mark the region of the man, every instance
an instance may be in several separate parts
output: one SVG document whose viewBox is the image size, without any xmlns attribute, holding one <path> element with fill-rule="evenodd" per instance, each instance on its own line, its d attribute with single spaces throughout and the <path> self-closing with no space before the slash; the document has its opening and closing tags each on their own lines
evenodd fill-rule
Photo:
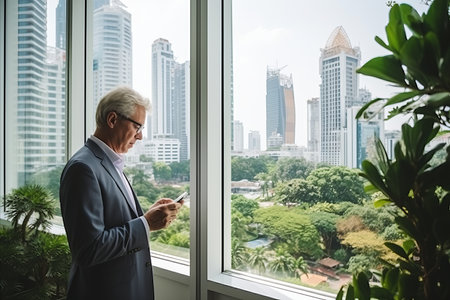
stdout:
<svg viewBox="0 0 450 300">
<path fill-rule="evenodd" d="M 135 142 L 142 139 L 143 125 L 150 102 L 132 89 L 125 87 L 120 87 L 113 90 L 103 97 L 98 105 L 96 113 L 96 130 L 81 149 L 77 151 L 67 163 L 61 175 L 60 190 L 61 209 L 72 257 L 72 263 L 69 278 L 67 299 L 110 299 L 131 300 L 154 299 L 152 267 L 148 239 L 149 232 L 167 227 L 175 218 L 183 202 L 177 203 L 165 198 L 157 201 L 147 212 L 143 212 L 129 183 L 122 171 L 124 165 L 123 154 L 133 147 Z"/>
</svg>

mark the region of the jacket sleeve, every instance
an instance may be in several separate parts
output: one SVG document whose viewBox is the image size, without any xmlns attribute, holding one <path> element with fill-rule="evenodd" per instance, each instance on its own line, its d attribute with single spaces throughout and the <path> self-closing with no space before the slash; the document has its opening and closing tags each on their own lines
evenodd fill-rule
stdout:
<svg viewBox="0 0 450 300">
<path fill-rule="evenodd" d="M 106 171 L 96 172 L 92 166 L 78 161 L 66 166 L 61 177 L 60 195 L 61 209 L 65 227 L 74 262 L 83 266 L 91 266 L 112 260 L 116 258 L 149 248 L 146 230 L 142 221 L 138 218 L 132 218 L 129 212 L 125 210 L 126 206 L 120 203 L 118 199 L 123 199 L 110 175 Z"/>
</svg>

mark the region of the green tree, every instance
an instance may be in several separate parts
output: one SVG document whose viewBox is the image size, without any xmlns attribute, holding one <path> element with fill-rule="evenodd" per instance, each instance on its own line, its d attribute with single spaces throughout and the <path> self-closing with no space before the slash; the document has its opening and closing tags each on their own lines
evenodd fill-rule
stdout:
<svg viewBox="0 0 450 300">
<path fill-rule="evenodd" d="M 244 217 L 248 217 L 253 218 L 254 212 L 255 210 L 259 208 L 259 204 L 258 201 L 244 197 L 243 195 L 232 195 L 232 197 L 231 206 L 232 210 L 236 210 L 242 213 Z"/>
<path fill-rule="evenodd" d="M 238 157 L 232 157 L 231 162 L 231 177 L 233 181 L 239 181 L 245 179 L 249 180 L 253 180 L 257 174 L 262 173 L 268 173 L 268 168 L 272 159 L 265 156 L 262 156 L 257 158 L 252 157 L 248 158 Z"/>
<path fill-rule="evenodd" d="M 356 171 L 342 166 L 337 167 L 324 167 L 313 170 L 306 179 L 308 181 L 319 189 L 320 198 L 319 202 L 338 203 L 343 201 L 347 201 L 353 203 L 362 203 L 362 200 L 369 198 L 364 191 L 364 182 L 363 180 Z"/>
<path fill-rule="evenodd" d="M 305 179 L 314 168 L 314 164 L 311 162 L 303 158 L 282 158 L 277 161 L 275 166 L 274 173 L 275 171 L 277 179 L 283 182 L 288 181 L 294 179 Z"/>
<path fill-rule="evenodd" d="M 320 212 L 310 212 L 309 214 L 312 222 L 321 236 L 323 244 L 325 248 L 326 253 L 330 256 L 334 248 L 333 246 L 337 246 L 338 242 L 336 224 L 339 217 L 338 215 L 331 213 L 318 211 Z"/>
<path fill-rule="evenodd" d="M 250 252 L 249 261 L 249 265 L 254 268 L 256 268 L 258 272 L 260 275 L 264 273 L 266 269 L 266 267 L 268 263 L 268 259 L 265 253 L 266 249 L 263 247 L 258 247 L 256 248 L 251 250 Z"/>
<path fill-rule="evenodd" d="M 231 260 L 232 267 L 233 269 L 244 270 L 246 266 L 249 259 L 249 252 L 240 239 L 238 239 L 233 236 L 232 239 L 231 255 L 232 261 Z"/>
<path fill-rule="evenodd" d="M 277 242 L 277 244 L 285 244 L 289 247 L 288 250 L 290 254 L 296 257 L 303 255 L 316 258 L 321 256 L 322 252 L 320 244 L 320 237 L 315 227 L 308 216 L 301 212 L 281 206 L 278 205 L 270 207 L 258 209 L 255 213 L 254 221 L 261 225 L 262 233 L 268 236 Z"/>
<path fill-rule="evenodd" d="M 320 197 L 319 188 L 312 183 L 307 180 L 303 179 L 293 179 L 286 182 L 279 183 L 275 188 L 275 198 L 277 202 L 282 204 L 288 206 L 295 204 L 305 204 L 310 205 L 319 201 L 320 201 Z"/>
<path fill-rule="evenodd" d="M 294 272 L 296 265 L 296 261 L 294 257 L 288 253 L 288 252 L 285 248 L 287 247 L 281 247 L 276 250 L 275 258 L 269 262 L 268 266 L 271 271 L 280 273 L 286 276 L 293 272 Z"/>
<path fill-rule="evenodd" d="M 172 177 L 172 175 L 171 170 L 169 166 L 163 162 L 154 162 L 153 165 L 153 173 L 156 181 L 166 181 L 171 179 Z"/>
<path fill-rule="evenodd" d="M 13 227 L 20 230 L 22 241 L 25 241 L 28 233 L 34 232 L 36 234 L 39 228 L 46 229 L 50 224 L 50 220 L 52 219 L 56 209 L 56 204 L 52 195 L 45 187 L 38 185 L 31 184 L 29 185 L 25 185 L 19 188 L 15 189 L 9 194 L 5 195 L 6 216 L 11 220 Z M 20 220 L 22 220 L 22 224 L 18 224 Z M 30 218 L 35 215 L 34 219 Z"/>
<path fill-rule="evenodd" d="M 172 173 L 172 179 L 180 181 L 190 181 L 190 160 L 184 160 L 186 161 L 177 162 L 173 162 L 169 165 L 171 169 Z"/>
</svg>

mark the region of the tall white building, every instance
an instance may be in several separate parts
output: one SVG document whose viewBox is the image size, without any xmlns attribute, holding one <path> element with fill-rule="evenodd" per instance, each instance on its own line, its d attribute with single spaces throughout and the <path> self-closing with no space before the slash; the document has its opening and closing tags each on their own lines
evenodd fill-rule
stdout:
<svg viewBox="0 0 450 300">
<path fill-rule="evenodd" d="M 187 61 L 183 63 L 174 63 L 174 88 L 172 93 L 173 101 L 173 137 L 179 139 L 180 143 L 180 161 L 188 160 L 190 157 L 190 88 L 190 62 Z"/>
<path fill-rule="evenodd" d="M 14 106 L 16 113 L 7 117 L 7 130 L 15 135 L 15 142 L 7 142 L 5 146 L 11 155 L 10 160 L 14 166 L 10 169 L 16 171 L 11 173 L 18 176 L 14 178 L 7 178 L 11 185 L 20 186 L 29 182 L 32 176 L 64 164 L 65 158 L 65 56 L 64 50 L 47 47 L 47 6 L 46 1 L 19 1 L 8 3 L 12 6 L 16 4 L 17 14 L 17 46 L 16 69 L 9 75 L 17 78 L 17 86 L 8 86 L 8 106 Z"/>
<path fill-rule="evenodd" d="M 106 1 L 103 3 L 96 1 L 96 5 L 100 6 L 94 10 L 93 23 L 93 46 L 94 108 L 96 106 L 101 97 L 114 88 L 120 85 L 132 86 L 132 45 L 131 14 L 126 9 L 125 5 L 119 1 L 115 0 L 110 2 Z"/>
<path fill-rule="evenodd" d="M 260 140 L 261 140 L 259 131 L 250 131 L 248 135 L 248 150 L 251 151 L 260 151 L 261 149 L 261 144 Z"/>
<path fill-rule="evenodd" d="M 244 130 L 242 121 L 234 120 L 233 124 L 234 138 L 234 142 L 233 140 L 234 146 L 233 148 L 234 152 L 242 152 L 244 149 Z"/>
<path fill-rule="evenodd" d="M 360 51 L 358 47 L 352 48 L 350 41 L 343 27 L 339 26 L 333 31 L 328 40 L 324 49 L 321 49 L 320 66 L 320 74 L 321 78 L 320 91 L 320 120 L 321 124 L 320 161 L 333 165 L 347 165 L 346 145 L 347 133 L 346 117 L 347 109 L 355 105 L 358 100 L 357 96 L 358 88 L 358 79 L 356 71 L 360 63 Z"/>
<path fill-rule="evenodd" d="M 154 41 L 152 45 L 152 117 L 152 135 L 164 136 L 172 138 L 173 136 L 173 110 L 172 95 L 174 83 L 174 78 L 173 74 L 175 61 L 174 60 L 173 53 L 170 42 L 168 40 L 160 38 Z"/>
</svg>

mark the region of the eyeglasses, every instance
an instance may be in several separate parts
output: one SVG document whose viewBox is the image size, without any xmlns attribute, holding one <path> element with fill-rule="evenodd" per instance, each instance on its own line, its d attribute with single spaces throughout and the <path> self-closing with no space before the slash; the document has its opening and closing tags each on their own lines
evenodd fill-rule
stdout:
<svg viewBox="0 0 450 300">
<path fill-rule="evenodd" d="M 135 121 L 132 119 L 125 116 L 121 114 L 116 112 L 118 116 L 119 116 L 124 119 L 131 122 L 137 126 L 136 130 L 136 134 L 138 134 L 142 132 L 144 128 L 145 128 L 143 124 L 140 123 Z"/>
</svg>

